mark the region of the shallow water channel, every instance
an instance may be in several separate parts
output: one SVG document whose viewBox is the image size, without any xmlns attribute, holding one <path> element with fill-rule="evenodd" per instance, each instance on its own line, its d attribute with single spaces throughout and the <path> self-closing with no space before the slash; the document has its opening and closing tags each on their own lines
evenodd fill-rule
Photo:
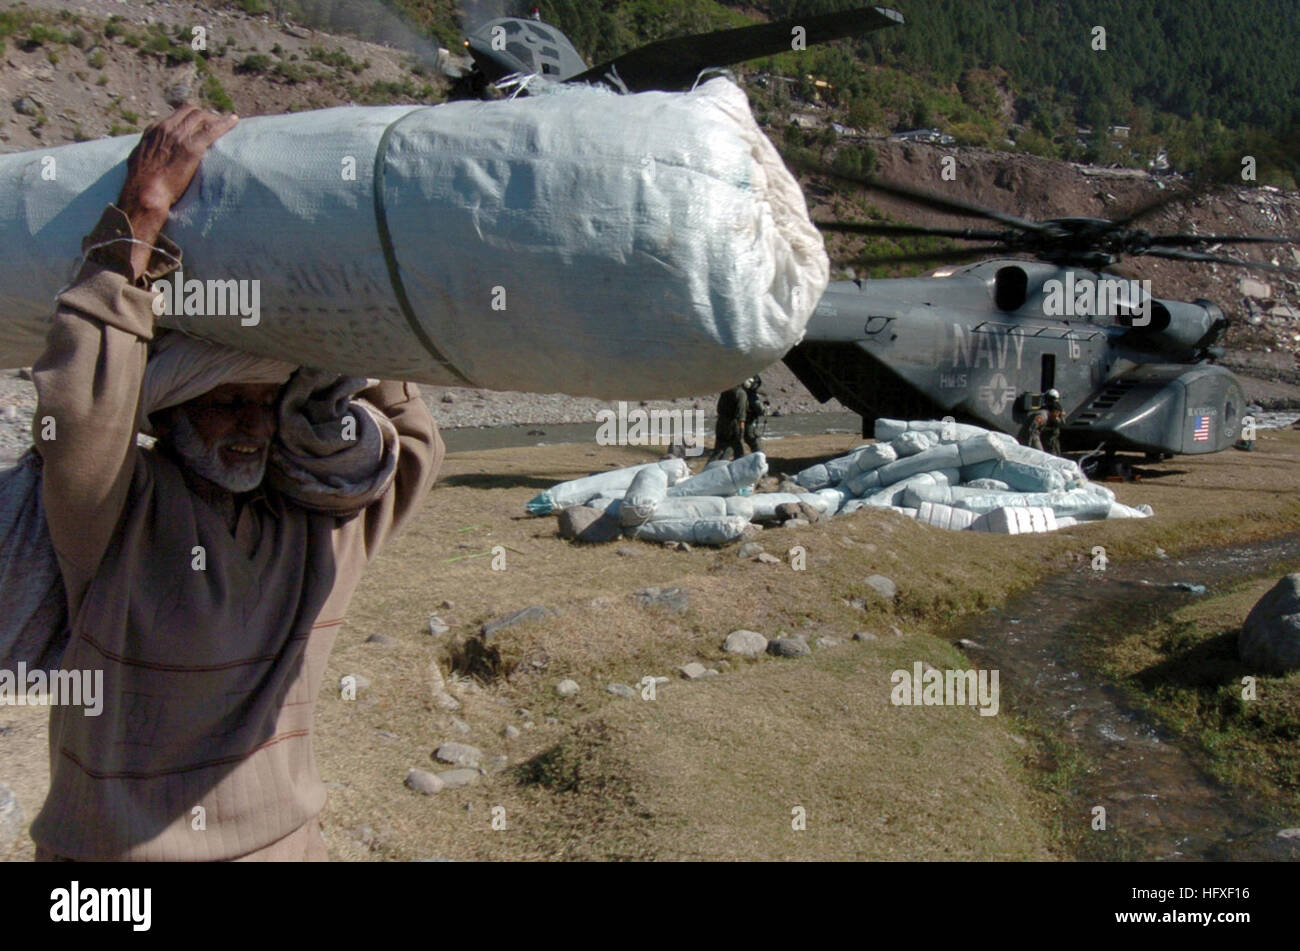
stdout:
<svg viewBox="0 0 1300 951">
<path fill-rule="evenodd" d="M 1282 826 L 1264 805 L 1239 790 L 1230 790 L 1199 769 L 1187 745 L 1125 702 L 1120 690 L 1086 668 L 1079 657 L 1088 638 L 1103 637 L 1120 621 L 1139 631 L 1200 596 L 1172 586 L 1177 582 L 1206 585 L 1209 596 L 1254 576 L 1297 570 L 1300 559 L 1300 533 L 1268 540 L 1211 550 L 1165 560 L 1108 566 L 1105 573 L 1084 569 L 1053 576 L 995 611 L 960 624 L 951 634 L 980 644 L 967 652 L 975 666 L 999 670 L 1003 700 L 1015 711 L 1035 719 L 1082 753 L 1091 767 L 1072 792 L 1078 822 L 1092 824 L 1094 806 L 1105 807 L 1107 832 L 1092 831 L 1079 858 L 1125 857 L 1138 860 L 1294 860 L 1300 857 L 1300 841 L 1277 836 Z M 1117 834 L 1123 848 L 1101 837 Z"/>
</svg>

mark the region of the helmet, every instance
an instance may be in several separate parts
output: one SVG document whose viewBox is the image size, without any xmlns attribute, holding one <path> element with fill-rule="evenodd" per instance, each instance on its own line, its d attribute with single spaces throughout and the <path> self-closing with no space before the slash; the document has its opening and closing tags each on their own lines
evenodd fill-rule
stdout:
<svg viewBox="0 0 1300 951">
<path fill-rule="evenodd" d="M 1048 389 L 1044 395 L 1051 399 L 1055 399 L 1059 400 L 1060 396 L 1059 391 L 1054 388 Z"/>
</svg>

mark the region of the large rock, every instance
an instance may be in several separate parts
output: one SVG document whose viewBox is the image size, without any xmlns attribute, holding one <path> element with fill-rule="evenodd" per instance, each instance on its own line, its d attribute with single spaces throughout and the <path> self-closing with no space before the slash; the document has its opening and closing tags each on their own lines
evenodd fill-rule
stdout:
<svg viewBox="0 0 1300 951">
<path fill-rule="evenodd" d="M 437 776 L 425 770 L 410 768 L 404 784 L 409 788 L 424 795 L 432 795 L 444 788 L 445 783 Z"/>
<path fill-rule="evenodd" d="M 890 579 L 882 575 L 874 574 L 865 579 L 864 583 L 882 597 L 888 600 L 893 600 L 897 594 L 897 585 Z"/>
<path fill-rule="evenodd" d="M 441 762 L 456 766 L 473 768 L 478 766 L 482 756 L 481 750 L 470 745 L 456 742 L 448 742 L 440 745 L 434 752 L 434 758 Z"/>
<path fill-rule="evenodd" d="M 797 657 L 810 655 L 811 650 L 805 638 L 796 636 L 777 638 L 768 642 L 767 651 L 775 656 L 788 657 Z"/>
<path fill-rule="evenodd" d="M 725 639 L 722 648 L 725 652 L 751 657 L 761 656 L 767 649 L 768 642 L 766 637 L 760 633 L 743 629 L 731 632 Z"/>
<path fill-rule="evenodd" d="M 1244 277 L 1239 280 L 1239 291 L 1243 297 L 1258 299 L 1270 299 L 1273 295 L 1272 288 L 1266 283 L 1250 277 Z"/>
<path fill-rule="evenodd" d="M 570 506 L 562 511 L 559 516 L 559 532 L 562 537 L 584 543 L 597 544 L 613 542 L 622 537 L 622 526 L 618 520 L 608 516 L 604 511 L 588 506 Z"/>
<path fill-rule="evenodd" d="M 1281 675 L 1300 668 L 1300 572 L 1285 576 L 1256 604 L 1247 617 L 1238 640 L 1238 650 L 1241 660 L 1250 667 L 1264 673 Z"/>
</svg>

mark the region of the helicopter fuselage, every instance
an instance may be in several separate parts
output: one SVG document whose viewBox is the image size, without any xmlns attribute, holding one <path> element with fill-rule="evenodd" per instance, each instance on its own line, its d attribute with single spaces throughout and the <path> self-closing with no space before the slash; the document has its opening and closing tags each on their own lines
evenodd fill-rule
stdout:
<svg viewBox="0 0 1300 951">
<path fill-rule="evenodd" d="M 865 433 L 877 417 L 951 417 L 1025 438 L 1031 415 L 1040 411 L 1042 393 L 1058 389 L 1067 418 L 1062 440 L 1067 448 L 1084 449 L 1100 445 L 1161 453 L 1202 453 L 1225 449 L 1237 438 L 1246 404 L 1240 383 L 1230 372 L 1209 362 L 1211 346 L 1227 324 L 1220 310 L 1207 300 L 1190 303 L 1154 299 L 1145 285 L 1088 269 L 1006 258 L 940 271 L 929 277 L 835 282 L 823 294 L 802 342 L 785 360 L 818 399 L 836 398 L 863 417 Z"/>
</svg>

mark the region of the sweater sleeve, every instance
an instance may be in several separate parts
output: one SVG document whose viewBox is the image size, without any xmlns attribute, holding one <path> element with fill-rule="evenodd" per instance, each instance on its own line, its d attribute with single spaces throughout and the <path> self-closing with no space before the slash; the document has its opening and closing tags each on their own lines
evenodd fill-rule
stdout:
<svg viewBox="0 0 1300 951">
<path fill-rule="evenodd" d="M 432 416 L 414 383 L 384 381 L 359 393 L 358 397 L 368 401 L 391 420 L 397 432 L 400 446 L 396 473 L 389 491 L 365 509 L 363 534 L 367 560 L 373 559 L 383 545 L 402 530 L 418 509 L 435 480 L 445 454 L 445 447 Z"/>
<path fill-rule="evenodd" d="M 153 294 L 129 279 L 130 265 L 122 266 L 133 237 L 126 215 L 111 205 L 82 247 L 86 251 L 108 243 L 118 246 L 89 259 L 73 284 L 59 296 L 46 341 L 46 349 L 32 369 L 38 401 L 32 428 L 35 446 L 43 460 L 43 503 L 53 546 L 58 556 L 71 607 L 75 611 L 109 544 L 125 506 L 136 461 L 136 411 L 154 323 Z M 141 282 L 155 276 L 152 266 Z"/>
</svg>

